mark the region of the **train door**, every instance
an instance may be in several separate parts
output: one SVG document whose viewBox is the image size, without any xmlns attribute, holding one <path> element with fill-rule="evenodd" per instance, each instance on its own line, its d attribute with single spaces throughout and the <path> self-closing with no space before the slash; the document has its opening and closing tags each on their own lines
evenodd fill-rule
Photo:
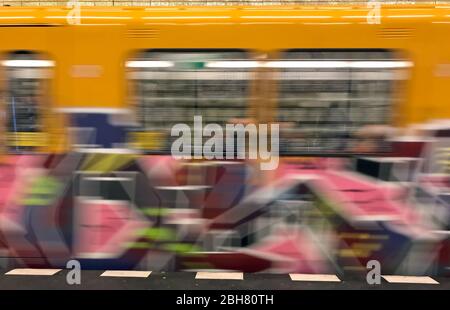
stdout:
<svg viewBox="0 0 450 310">
<path fill-rule="evenodd" d="M 197 131 L 196 120 L 200 120 L 204 127 L 210 125 L 224 129 L 227 124 L 237 122 L 253 122 L 255 115 L 251 107 L 252 85 L 257 63 L 248 51 L 224 49 L 166 50 L 145 50 L 136 54 L 126 62 L 131 100 L 136 112 L 137 125 L 130 133 L 131 146 L 150 154 L 161 154 L 170 155 L 174 140 L 180 137 L 171 135 L 172 126 L 179 124 L 190 129 L 192 141 L 189 153 L 192 159 L 214 159 L 208 163 L 188 162 L 180 162 L 181 184 L 192 187 L 175 187 L 164 190 L 166 196 L 180 197 L 179 192 L 189 188 L 191 196 L 203 196 L 204 190 L 211 191 L 203 205 L 203 217 L 213 217 L 233 206 L 241 199 L 248 188 L 248 179 L 251 169 L 244 161 L 230 161 L 224 162 L 226 147 L 222 145 L 219 157 L 216 147 L 211 152 L 203 146 L 211 138 Z M 178 202 L 181 206 L 181 199 L 174 198 Z M 200 135 L 201 139 L 193 138 Z M 222 139 L 224 145 L 226 139 Z M 208 177 L 214 175 L 218 177 Z"/>
</svg>

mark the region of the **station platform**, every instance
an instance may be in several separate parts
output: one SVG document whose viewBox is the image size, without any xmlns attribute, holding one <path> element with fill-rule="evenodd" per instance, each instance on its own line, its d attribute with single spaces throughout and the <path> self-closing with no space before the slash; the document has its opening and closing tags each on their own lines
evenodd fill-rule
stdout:
<svg viewBox="0 0 450 310">
<path fill-rule="evenodd" d="M 310 275 L 247 273 L 235 273 L 230 278 L 229 273 L 213 272 L 207 274 L 200 272 L 161 272 L 125 271 L 114 274 L 109 271 L 110 276 L 105 276 L 105 270 L 82 270 L 80 284 L 69 285 L 66 280 L 69 270 L 61 270 L 51 275 L 50 269 L 42 269 L 48 275 L 37 275 L 39 269 L 14 270 L 11 275 L 11 270 L 2 269 L 0 273 L 0 287 L 4 290 L 26 290 L 30 289 L 51 290 L 158 290 L 281 290 L 370 290 L 423 289 L 446 290 L 450 289 L 450 279 L 446 278 L 422 276 L 396 277 L 382 276 L 380 284 L 369 285 L 365 278 L 349 277 L 345 278 L 334 275 Z"/>
</svg>

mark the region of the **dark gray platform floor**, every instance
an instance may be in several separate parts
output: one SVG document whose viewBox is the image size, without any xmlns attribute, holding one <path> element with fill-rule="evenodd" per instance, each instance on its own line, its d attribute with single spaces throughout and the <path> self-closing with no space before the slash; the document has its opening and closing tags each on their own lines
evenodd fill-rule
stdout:
<svg viewBox="0 0 450 310">
<path fill-rule="evenodd" d="M 50 290 L 54 289 L 61 290 L 182 290 L 324 290 L 392 290 L 399 289 L 444 290 L 450 289 L 450 278 L 440 278 L 432 277 L 440 284 L 391 284 L 382 279 L 380 285 L 368 285 L 364 279 L 341 279 L 343 282 L 308 282 L 292 281 L 288 274 L 244 274 L 244 280 L 195 280 L 195 272 L 182 272 L 160 273 L 154 272 L 147 278 L 107 277 L 99 277 L 104 271 L 85 270 L 81 271 L 81 285 L 70 285 L 66 283 L 67 270 L 63 270 L 52 276 L 18 275 L 5 275 L 6 270 L 0 270 L 0 290 L 18 290 L 37 289 Z"/>
</svg>

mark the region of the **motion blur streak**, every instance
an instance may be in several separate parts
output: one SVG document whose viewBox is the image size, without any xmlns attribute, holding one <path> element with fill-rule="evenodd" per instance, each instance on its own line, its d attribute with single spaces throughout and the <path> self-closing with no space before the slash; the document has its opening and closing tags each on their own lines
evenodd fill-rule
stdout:
<svg viewBox="0 0 450 310">
<path fill-rule="evenodd" d="M 342 274 L 366 272 L 366 263 L 378 259 L 384 274 L 419 275 L 447 275 L 450 267 L 450 45 L 445 39 L 450 29 L 445 21 L 450 9 L 423 5 L 412 15 L 407 6 L 382 6 L 379 24 L 346 23 L 354 8 L 315 7 L 316 12 L 296 9 L 195 8 L 194 12 L 177 8 L 81 8 L 80 24 L 69 24 L 65 17 L 69 10 L 62 8 L 0 8 L 1 147 L 0 166 L 0 267 L 45 267 L 64 268 L 69 260 L 78 259 L 83 269 L 190 270 L 238 270 L 248 272 Z M 258 145 L 278 146 L 276 170 L 261 170 L 264 156 L 226 156 L 225 139 L 215 139 L 227 124 L 243 125 L 241 146 L 236 152 L 251 154 Z M 170 130 L 178 124 L 192 129 L 191 160 L 177 159 L 170 154 L 174 141 Z M 245 127 L 259 129 L 255 137 L 261 136 L 261 123 L 279 128 L 279 134 L 264 133 L 268 143 L 250 143 Z M 194 131 L 194 116 L 201 116 L 203 133 Z M 358 17 L 364 16 L 366 7 L 358 7 Z M 211 23 L 211 19 L 226 19 L 227 23 Z"/>
</svg>

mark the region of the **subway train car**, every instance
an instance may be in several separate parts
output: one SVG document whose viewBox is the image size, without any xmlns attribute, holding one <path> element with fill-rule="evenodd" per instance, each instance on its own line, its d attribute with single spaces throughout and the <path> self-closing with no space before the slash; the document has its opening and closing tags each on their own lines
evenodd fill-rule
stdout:
<svg viewBox="0 0 450 310">
<path fill-rule="evenodd" d="M 222 269 L 250 271 L 322 273 L 364 271 L 368 260 L 381 260 L 384 272 L 425 274 L 431 271 L 446 274 L 450 265 L 448 240 L 450 223 L 449 186 L 449 133 L 450 103 L 450 43 L 445 39 L 450 32 L 450 6 L 386 5 L 379 7 L 338 6 L 328 7 L 299 6 L 261 7 L 98 7 L 0 8 L 0 66 L 2 158 L 0 184 L 0 264 L 34 266 L 64 266 L 68 259 L 79 259 L 84 268 L 101 268 L 168 270 Z M 279 169 L 258 174 L 253 161 L 178 161 L 171 157 L 172 127 L 183 123 L 188 128 L 199 123 L 223 126 L 230 123 L 279 124 Z M 420 129 L 423 138 L 384 141 L 395 131 L 398 137 L 411 128 Z"/>
<path fill-rule="evenodd" d="M 287 153 L 320 153 L 327 150 L 327 136 L 332 132 L 338 138 L 367 125 L 388 125 L 404 127 L 412 124 L 450 116 L 448 101 L 450 70 L 450 47 L 445 38 L 450 26 L 450 7 L 428 6 L 385 6 L 378 9 L 363 7 L 230 7 L 118 8 L 114 7 L 50 8 L 4 8 L 0 10 L 1 34 L 0 55 L 2 62 L 3 114 L 8 121 L 2 125 L 9 152 L 60 151 L 67 149 L 67 137 L 74 137 L 65 129 L 71 124 L 94 127 L 102 141 L 90 141 L 98 145 L 127 144 L 151 152 L 167 152 L 167 132 L 174 123 L 192 123 L 194 114 L 202 114 L 204 122 L 223 123 L 232 118 L 251 118 L 261 122 L 276 121 L 286 125 L 294 141 L 282 149 Z M 86 134 L 77 134 L 77 139 L 86 140 Z M 333 148 L 338 151 L 346 147 L 338 145 Z"/>
</svg>

